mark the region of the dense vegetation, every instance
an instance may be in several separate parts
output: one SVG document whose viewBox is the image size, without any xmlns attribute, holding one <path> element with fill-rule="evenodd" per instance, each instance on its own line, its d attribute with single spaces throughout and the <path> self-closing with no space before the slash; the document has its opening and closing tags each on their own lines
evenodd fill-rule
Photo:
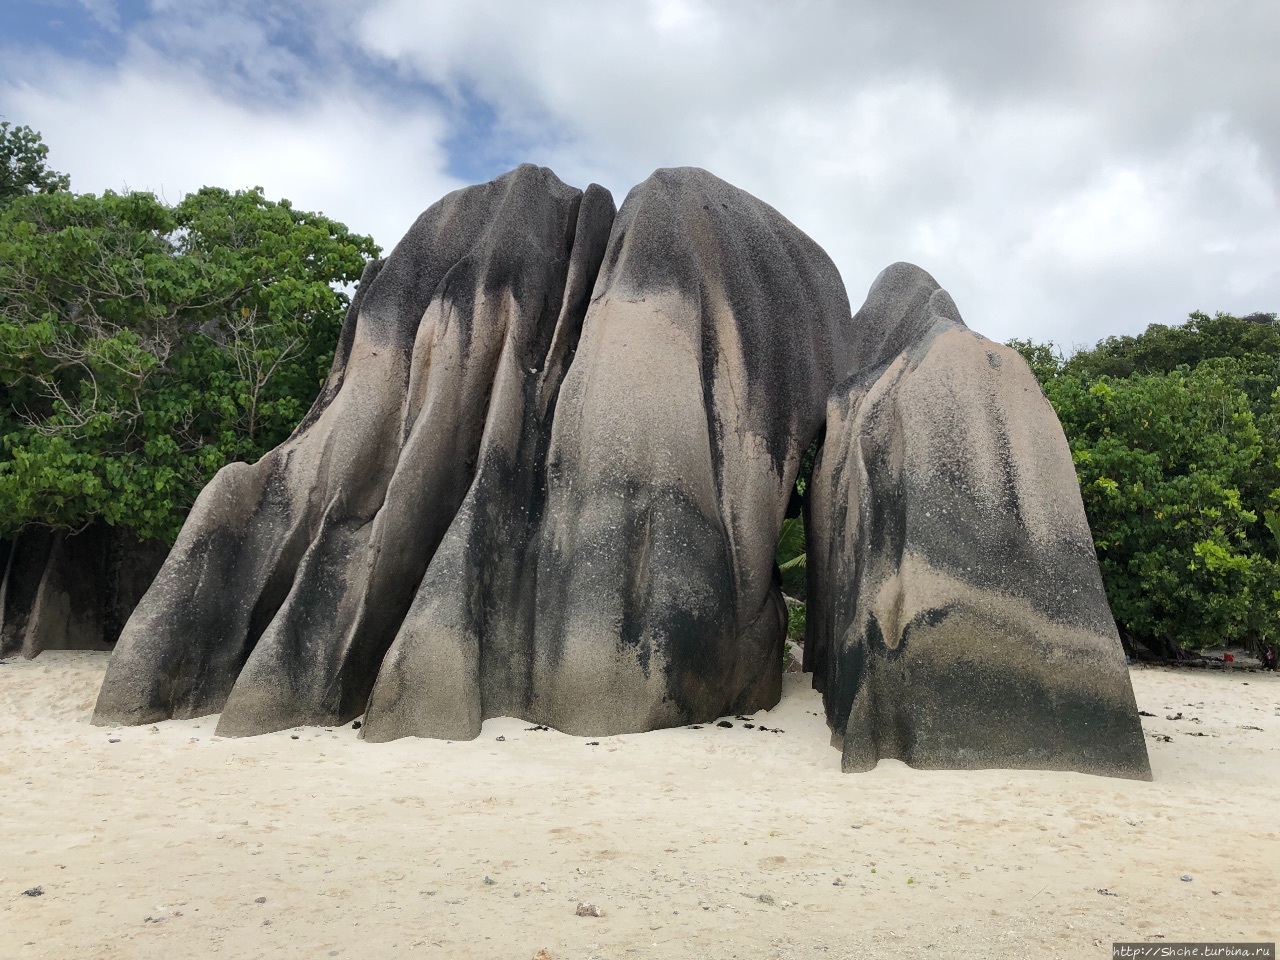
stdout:
<svg viewBox="0 0 1280 960">
<path fill-rule="evenodd" d="M 1195 313 L 1181 326 L 1152 325 L 1141 336 L 1109 338 L 1066 359 L 1047 346 L 1018 340 L 1010 343 L 1027 358 L 1059 416 L 1072 451 L 1109 598 L 1123 637 L 1164 656 L 1177 656 L 1181 649 L 1238 643 L 1256 649 L 1275 648 L 1280 640 L 1280 389 L 1280 327 L 1274 315 L 1258 314 L 1243 318 Z"/>
<path fill-rule="evenodd" d="M 255 459 L 287 437 L 312 402 L 328 370 L 348 299 L 342 288 L 355 282 L 377 246 L 333 220 L 266 199 L 259 190 L 234 192 L 207 187 L 171 206 L 148 193 L 78 195 L 68 192 L 67 177 L 47 169 L 44 146 L 29 128 L 0 127 L 0 474 L 0 538 L 32 522 L 77 529 L 96 519 L 131 528 L 140 537 L 174 538 L 199 489 L 228 461 Z"/>
<path fill-rule="evenodd" d="M 26 126 L 13 127 L 8 121 L 0 121 L 0 205 L 17 197 L 35 193 L 51 193 L 70 189 L 69 177 L 50 168 L 47 162 L 48 149 L 37 132 Z"/>
</svg>

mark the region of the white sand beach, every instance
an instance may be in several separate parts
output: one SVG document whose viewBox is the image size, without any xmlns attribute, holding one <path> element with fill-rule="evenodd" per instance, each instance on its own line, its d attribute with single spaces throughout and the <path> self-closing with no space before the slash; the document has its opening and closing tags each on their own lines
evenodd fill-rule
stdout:
<svg viewBox="0 0 1280 960">
<path fill-rule="evenodd" d="M 1109 957 L 1112 940 L 1275 940 L 1280 938 L 1280 676 L 1134 667 L 1133 678 L 1154 770 L 1153 784 L 1049 772 L 921 772 L 887 761 L 869 775 L 842 775 L 808 676 L 789 674 L 779 708 L 731 728 L 681 729 L 587 741 L 506 719 L 489 721 L 478 741 L 363 743 L 355 730 L 309 728 L 240 740 L 213 738 L 214 718 L 106 730 L 87 722 L 108 657 L 104 654 L 47 652 L 35 660 L 0 663 L 0 958 L 40 958 L 555 958 Z M 577 916 L 579 900 L 599 905 L 603 917 Z"/>
</svg>

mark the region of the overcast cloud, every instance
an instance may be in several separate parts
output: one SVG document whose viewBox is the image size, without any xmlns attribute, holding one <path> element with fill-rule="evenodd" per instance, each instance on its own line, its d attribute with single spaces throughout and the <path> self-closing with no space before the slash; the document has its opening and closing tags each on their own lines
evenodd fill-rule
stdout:
<svg viewBox="0 0 1280 960">
<path fill-rule="evenodd" d="M 997 339 L 1029 337 L 1071 346 L 1184 318 L 1189 310 L 1280 311 L 1280 11 L 1274 0 L 1078 0 L 1068 3 L 689 0 L 620 3 L 403 0 L 245 2 L 241 0 L 6 0 L 0 12 L 0 116 L 43 131 L 54 166 L 71 174 L 74 190 L 150 189 L 175 199 L 200 185 L 253 186 L 336 217 L 390 247 L 418 213 L 449 189 L 494 176 L 523 160 L 549 165 L 570 184 L 603 183 L 620 203 L 628 189 L 659 166 L 703 166 L 771 203 L 824 246 L 840 267 L 855 308 L 878 270 L 897 259 L 920 263 L 951 291 L 970 325 Z"/>
</svg>

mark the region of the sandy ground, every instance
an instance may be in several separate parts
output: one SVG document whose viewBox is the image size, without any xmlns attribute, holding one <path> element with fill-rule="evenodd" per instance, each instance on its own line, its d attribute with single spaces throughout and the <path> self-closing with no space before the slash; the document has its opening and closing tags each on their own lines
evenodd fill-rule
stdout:
<svg viewBox="0 0 1280 960">
<path fill-rule="evenodd" d="M 365 744 L 352 729 L 306 729 L 242 740 L 213 739 L 213 718 L 122 729 L 94 728 L 88 722 L 106 655 L 46 652 L 36 660 L 0 663 L 0 957 L 9 958 L 485 958 L 1108 957 L 1112 940 L 1277 940 L 1280 920 L 1280 677 L 1136 668 L 1132 677 L 1148 734 L 1155 783 L 1040 772 L 920 772 L 887 761 L 869 775 L 842 775 L 807 676 L 790 675 L 780 707 L 754 721 L 784 732 L 708 727 L 586 741 L 511 720 L 490 721 L 478 741 Z M 603 918 L 576 916 L 580 899 L 604 908 Z"/>
</svg>

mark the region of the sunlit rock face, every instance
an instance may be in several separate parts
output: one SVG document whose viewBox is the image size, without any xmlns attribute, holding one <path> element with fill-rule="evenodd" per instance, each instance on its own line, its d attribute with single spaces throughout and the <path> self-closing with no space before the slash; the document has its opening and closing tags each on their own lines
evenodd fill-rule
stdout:
<svg viewBox="0 0 1280 960">
<path fill-rule="evenodd" d="M 576 734 L 637 732 L 774 706 L 779 696 L 786 617 L 773 552 L 806 448 L 825 431 L 826 442 L 808 495 L 811 624 L 806 654 L 850 770 L 891 755 L 922 766 L 1049 766 L 1143 777 L 1148 769 L 1131 694 L 1061 429 L 1020 357 L 965 330 L 949 298 L 918 267 L 890 267 L 855 317 L 831 259 L 773 208 L 699 169 L 660 170 L 630 193 L 619 211 L 600 186 L 581 191 L 528 164 L 490 183 L 454 192 L 426 211 L 388 258 L 369 267 L 351 306 L 328 383 L 296 434 L 256 464 L 227 466 L 202 493 L 170 557 L 124 630 L 99 696 L 95 723 L 136 722 L 221 712 L 218 733 L 235 736 L 364 716 L 367 739 L 476 737 L 485 718 L 509 714 Z"/>
</svg>

